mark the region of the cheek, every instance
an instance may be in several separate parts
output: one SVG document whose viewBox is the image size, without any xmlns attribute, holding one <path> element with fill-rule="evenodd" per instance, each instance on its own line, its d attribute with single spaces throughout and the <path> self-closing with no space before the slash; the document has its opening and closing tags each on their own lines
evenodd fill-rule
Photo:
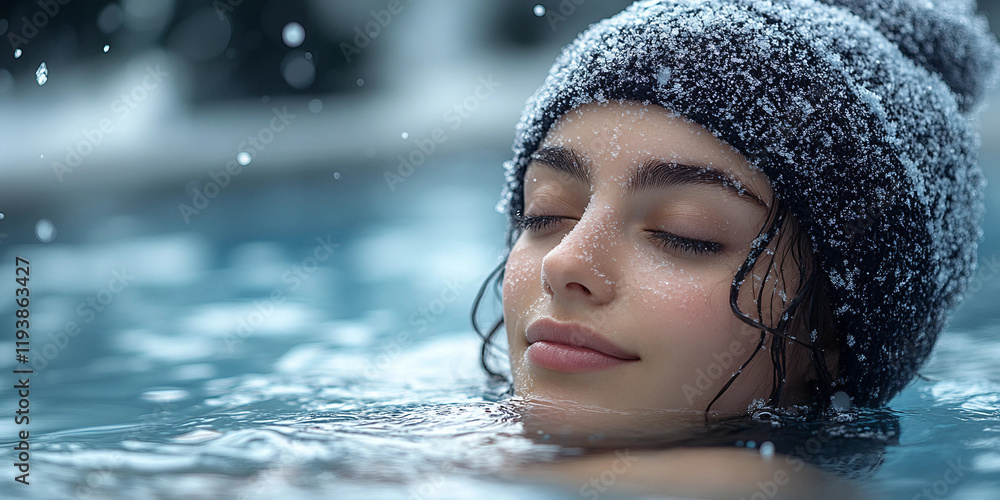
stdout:
<svg viewBox="0 0 1000 500">
<path fill-rule="evenodd" d="M 654 365 L 664 367 L 681 367 L 683 371 L 689 371 L 690 366 L 702 364 L 703 360 L 711 358 L 713 353 L 730 350 L 731 342 L 745 340 L 740 334 L 742 324 L 732 313 L 729 303 L 730 286 L 732 277 L 727 271 L 704 271 L 676 269 L 668 273 L 661 273 L 654 279 L 650 279 L 651 273 L 645 273 L 646 277 L 636 276 L 635 298 L 634 302 L 638 308 L 632 316 L 644 324 L 642 329 L 652 333 L 644 338 L 646 351 L 660 360 Z"/>
<path fill-rule="evenodd" d="M 504 320 L 509 337 L 521 328 L 530 305 L 538 299 L 542 291 L 540 285 L 540 258 L 536 258 L 516 243 L 507 260 L 505 268 L 502 289 Z"/>
</svg>

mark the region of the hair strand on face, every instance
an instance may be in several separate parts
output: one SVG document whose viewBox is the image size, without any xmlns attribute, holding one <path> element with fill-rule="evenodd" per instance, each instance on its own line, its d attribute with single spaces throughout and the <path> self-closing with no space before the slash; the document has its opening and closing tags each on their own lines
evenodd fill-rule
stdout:
<svg viewBox="0 0 1000 500">
<path fill-rule="evenodd" d="M 744 323 L 760 331 L 760 338 L 752 353 L 714 397 L 706 409 L 706 419 L 710 409 L 729 388 L 767 342 L 767 334 L 771 334 L 772 389 L 768 398 L 768 405 L 776 407 L 780 406 L 786 384 L 788 369 L 788 340 L 808 349 L 816 375 L 813 391 L 813 406 L 817 411 L 825 409 L 829 402 L 829 395 L 833 392 L 828 360 L 824 358 L 824 349 L 818 341 L 821 337 L 827 344 L 835 335 L 831 322 L 824 322 L 820 301 L 819 274 L 811 261 L 807 238 L 794 230 L 789 215 L 790 207 L 776 198 L 769 210 L 768 217 L 758 236 L 753 242 L 747 257 L 734 276 L 730 292 L 730 305 L 733 312 Z M 763 307 L 766 281 L 779 258 L 778 250 L 769 252 L 771 257 L 763 271 L 759 289 L 754 301 L 758 319 L 754 319 L 740 309 L 738 302 L 740 290 L 760 258 L 774 242 L 775 249 L 781 249 L 783 239 L 792 238 L 777 267 L 780 279 L 773 287 L 769 301 L 772 324 L 776 311 L 780 311 L 776 326 L 765 325 Z M 797 268 L 798 282 L 795 287 L 795 293 L 790 300 L 785 301 L 787 281 L 783 277 L 790 264 Z M 817 330 L 819 336 L 807 342 L 797 335 Z M 787 305 L 781 310 L 774 307 L 774 296 L 778 292 L 782 303 Z M 807 304 L 803 314 L 798 313 L 801 304 Z"/>
</svg>

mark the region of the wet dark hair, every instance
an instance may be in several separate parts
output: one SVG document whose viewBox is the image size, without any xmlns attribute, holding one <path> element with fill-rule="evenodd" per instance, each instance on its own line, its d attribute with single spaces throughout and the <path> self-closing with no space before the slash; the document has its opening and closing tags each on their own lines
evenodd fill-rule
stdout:
<svg viewBox="0 0 1000 500">
<path fill-rule="evenodd" d="M 770 336 L 769 352 L 773 369 L 771 389 L 767 402 L 768 407 L 779 408 L 787 403 L 783 399 L 789 365 L 788 346 L 798 344 L 795 350 L 806 349 L 815 375 L 809 382 L 809 407 L 815 411 L 825 411 L 830 405 L 832 395 L 839 389 L 830 368 L 839 358 L 838 338 L 829 304 L 826 281 L 814 261 L 809 240 L 794 222 L 790 206 L 775 197 L 768 210 L 767 217 L 746 258 L 735 274 L 730 291 L 730 305 L 737 318 L 760 332 L 758 345 L 706 407 L 706 414 L 714 404 L 731 386 L 750 362 L 766 347 Z M 482 340 L 480 360 L 483 368 L 493 381 L 509 383 L 508 394 L 513 392 L 512 380 L 491 366 L 490 359 L 497 354 L 492 349 L 494 337 L 504 324 L 502 310 L 500 317 L 487 325 L 480 324 L 478 316 L 487 292 L 492 283 L 494 293 L 499 300 L 502 296 L 502 282 L 509 252 L 520 235 L 519 231 L 509 231 L 506 254 L 483 282 L 473 302 L 471 320 L 473 328 Z M 786 265 L 790 263 L 797 269 L 798 282 L 792 295 L 781 309 L 774 308 L 775 295 L 785 290 L 776 283 L 769 298 L 770 318 L 764 319 L 764 293 L 781 252 L 777 275 L 784 285 Z M 769 255 L 756 291 L 754 280 L 750 280 L 755 310 L 753 315 L 740 309 L 737 301 L 748 276 L 759 264 L 764 265 L 761 256 Z M 789 243 L 782 248 L 783 240 Z"/>
</svg>

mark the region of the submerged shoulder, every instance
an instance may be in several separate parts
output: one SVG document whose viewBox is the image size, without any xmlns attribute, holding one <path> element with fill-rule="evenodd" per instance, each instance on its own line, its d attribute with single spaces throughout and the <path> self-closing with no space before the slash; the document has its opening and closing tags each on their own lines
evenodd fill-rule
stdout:
<svg viewBox="0 0 1000 500">
<path fill-rule="evenodd" d="M 846 481 L 822 471 L 794 456 L 778 455 L 766 458 L 754 450 L 734 448 L 677 448 L 668 450 L 640 450 L 623 449 L 599 453 L 543 465 L 532 465 L 530 469 L 515 472 L 522 478 L 529 476 L 543 481 L 578 486 L 581 496 L 596 498 L 607 492 L 635 494 L 654 494 L 701 498 L 868 498 L 859 488 Z"/>
</svg>

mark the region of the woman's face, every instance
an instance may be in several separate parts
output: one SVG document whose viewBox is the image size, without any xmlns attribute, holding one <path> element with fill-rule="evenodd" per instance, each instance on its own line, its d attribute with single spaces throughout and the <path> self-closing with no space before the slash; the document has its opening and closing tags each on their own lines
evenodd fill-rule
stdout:
<svg viewBox="0 0 1000 500">
<path fill-rule="evenodd" d="M 524 174 L 524 229 L 508 256 L 503 283 L 503 308 L 516 393 L 528 399 L 558 400 L 617 409 L 704 409 L 757 345 L 760 333 L 737 320 L 728 300 L 733 279 L 765 221 L 772 194 L 766 176 L 750 168 L 745 158 L 706 130 L 656 105 L 622 102 L 586 105 L 565 114 L 552 128 Z M 767 352 L 760 353 L 712 409 L 744 412 L 751 400 L 769 395 L 772 369 Z M 748 285 L 740 300 L 741 311 L 755 311 Z"/>
</svg>

